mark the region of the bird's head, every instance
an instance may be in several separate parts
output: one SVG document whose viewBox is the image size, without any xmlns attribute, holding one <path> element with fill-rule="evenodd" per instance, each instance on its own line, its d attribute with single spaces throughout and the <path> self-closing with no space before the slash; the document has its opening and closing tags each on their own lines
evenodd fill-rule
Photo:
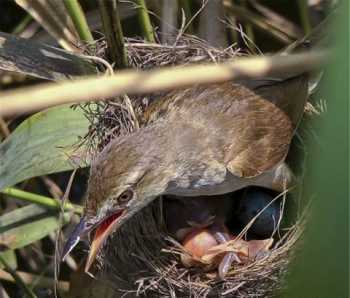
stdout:
<svg viewBox="0 0 350 298">
<path fill-rule="evenodd" d="M 89 179 L 85 203 L 85 213 L 80 222 L 73 231 L 67 242 L 63 251 L 63 258 L 70 252 L 83 236 L 90 236 L 91 242 L 89 254 L 86 265 L 85 270 L 87 272 L 108 236 L 115 231 L 130 218 L 157 197 L 163 193 L 166 188 L 172 174 L 169 166 L 163 163 L 164 159 L 160 158 L 156 143 L 154 138 L 147 138 L 147 132 L 143 132 L 142 134 L 138 133 L 112 142 L 103 150 L 92 164 Z M 149 139 L 153 142 L 147 142 Z"/>
</svg>

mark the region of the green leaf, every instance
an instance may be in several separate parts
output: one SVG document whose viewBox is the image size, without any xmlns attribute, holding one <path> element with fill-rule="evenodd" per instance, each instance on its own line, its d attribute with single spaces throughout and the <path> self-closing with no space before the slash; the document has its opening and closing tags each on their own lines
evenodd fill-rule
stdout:
<svg viewBox="0 0 350 298">
<path fill-rule="evenodd" d="M 0 255 L 6 262 L 11 268 L 15 270 L 17 267 L 17 258 L 14 250 L 8 250 L 4 252 L 0 252 Z M 0 264 L 0 269 L 3 269 L 4 267 L 4 266 L 1 262 Z"/>
<path fill-rule="evenodd" d="M 58 216 L 58 212 L 53 211 L 37 205 L 33 204 L 12 211 L 0 217 L 0 250 L 5 251 L 8 249 L 14 249 L 22 247 L 41 239 L 57 229 L 60 225 Z M 70 216 L 67 212 L 64 216 L 64 222 L 68 222 Z"/>
<path fill-rule="evenodd" d="M 74 165 L 70 158 L 73 153 L 78 156 L 80 152 L 74 152 L 74 144 L 77 144 L 79 136 L 83 136 L 87 133 L 89 124 L 81 109 L 72 109 L 67 106 L 61 106 L 52 108 L 36 114 L 26 120 L 20 125 L 16 129 L 4 142 L 0 144 L 0 189 L 13 185 L 28 178 L 73 169 Z"/>
</svg>

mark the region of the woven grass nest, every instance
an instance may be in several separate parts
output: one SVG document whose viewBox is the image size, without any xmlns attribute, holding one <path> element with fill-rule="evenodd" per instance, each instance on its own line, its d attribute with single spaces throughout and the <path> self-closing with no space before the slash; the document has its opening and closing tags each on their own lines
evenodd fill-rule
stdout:
<svg viewBox="0 0 350 298">
<path fill-rule="evenodd" d="M 182 265 L 179 255 L 181 248 L 174 239 L 169 236 L 164 217 L 164 198 L 159 198 L 132 218 L 117 232 L 109 239 L 115 246 L 108 245 L 109 250 L 104 249 L 95 265 L 96 279 L 105 281 L 115 292 L 115 297 L 271 297 L 284 287 L 285 275 L 296 243 L 302 233 L 304 220 L 299 217 L 287 226 L 277 232 L 272 247 L 264 257 L 241 264 L 235 265 L 229 272 L 224 281 L 219 281 L 215 270 L 207 272 L 197 268 L 187 268 Z M 129 62 L 134 68 L 146 69 L 162 66 L 184 65 L 189 63 L 220 62 L 247 54 L 233 47 L 222 50 L 215 49 L 203 41 L 194 37 L 180 36 L 173 45 L 162 45 L 150 44 L 137 40 L 128 39 L 126 45 Z M 153 94 L 144 96 L 122 97 L 96 104 L 86 104 L 82 106 L 91 124 L 89 133 L 84 139 L 90 151 L 95 154 L 101 151 L 111 139 L 129 133 L 138 127 L 137 119 L 142 119 L 142 113 L 149 104 L 163 94 Z M 98 56 L 103 57 L 105 48 L 102 40 L 102 45 L 99 49 Z M 281 201 L 284 205 L 286 194 Z"/>
</svg>

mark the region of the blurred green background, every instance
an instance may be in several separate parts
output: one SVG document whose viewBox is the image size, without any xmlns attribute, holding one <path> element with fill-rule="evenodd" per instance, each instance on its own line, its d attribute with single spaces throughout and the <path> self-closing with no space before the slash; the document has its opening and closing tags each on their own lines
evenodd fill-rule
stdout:
<svg viewBox="0 0 350 298">
<path fill-rule="evenodd" d="M 315 126 L 319 139 L 317 143 L 310 146 L 309 174 L 307 178 L 307 194 L 314 197 L 311 220 L 305 235 L 305 247 L 296 262 L 289 280 L 290 284 L 290 289 L 288 297 L 349 297 L 349 81 L 349 6 L 348 1 L 343 1 L 335 27 L 332 32 L 336 38 L 336 47 L 325 73 L 322 94 L 327 100 L 327 111 Z"/>
</svg>

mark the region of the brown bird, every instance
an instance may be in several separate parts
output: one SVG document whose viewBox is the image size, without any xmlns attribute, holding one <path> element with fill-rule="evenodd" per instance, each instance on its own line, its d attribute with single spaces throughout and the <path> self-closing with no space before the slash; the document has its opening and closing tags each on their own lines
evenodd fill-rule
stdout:
<svg viewBox="0 0 350 298">
<path fill-rule="evenodd" d="M 245 187 L 254 185 L 282 191 L 291 179 L 291 174 L 284 162 L 296 127 L 303 113 L 308 93 L 308 81 L 305 75 L 281 79 L 250 80 L 245 82 L 229 82 L 207 86 L 201 86 L 170 92 L 152 104 L 144 114 L 141 128 L 129 135 L 118 138 L 110 142 L 92 163 L 85 205 L 85 214 L 80 223 L 73 232 L 64 249 L 63 255 L 67 254 L 83 236 L 93 232 L 91 245 L 85 270 L 88 271 L 96 256 L 106 239 L 132 216 L 160 195 L 190 196 L 217 195 L 228 193 Z"/>
</svg>

